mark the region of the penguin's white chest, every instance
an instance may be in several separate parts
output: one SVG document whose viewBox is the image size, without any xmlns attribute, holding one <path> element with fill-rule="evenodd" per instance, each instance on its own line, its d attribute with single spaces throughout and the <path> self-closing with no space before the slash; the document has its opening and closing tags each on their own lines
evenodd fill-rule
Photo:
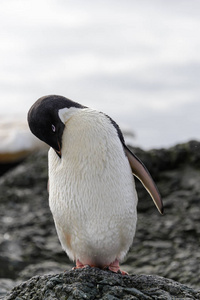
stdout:
<svg viewBox="0 0 200 300">
<path fill-rule="evenodd" d="M 86 264 L 102 266 L 110 263 L 117 259 L 122 260 L 131 246 L 135 230 L 137 217 L 136 213 L 137 197 L 134 181 L 129 163 L 124 153 L 122 145 L 116 130 L 107 117 L 100 113 L 89 109 L 83 109 L 81 112 L 74 114 L 66 124 L 62 141 L 62 158 L 60 159 L 52 148 L 49 151 L 49 179 L 50 183 L 49 198 L 50 207 L 53 215 L 58 235 L 62 246 L 72 260 L 79 259 L 82 263 Z"/>
</svg>

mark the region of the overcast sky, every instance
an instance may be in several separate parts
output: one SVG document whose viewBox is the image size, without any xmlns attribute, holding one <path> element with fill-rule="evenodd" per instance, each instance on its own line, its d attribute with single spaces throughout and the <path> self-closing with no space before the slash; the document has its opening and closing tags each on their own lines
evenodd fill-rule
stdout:
<svg viewBox="0 0 200 300">
<path fill-rule="evenodd" d="M 146 148 L 167 146 L 193 138 L 200 139 L 200 0 L 194 0 L 108 0 L 104 1 L 88 0 L 27 0 L 2 0 L 0 11 L 0 118 L 21 114 L 25 121 L 28 108 L 40 97 L 49 94 L 59 94 L 86 105 L 105 112 L 118 122 L 121 127 L 127 126 L 136 133 L 136 144 Z"/>
</svg>

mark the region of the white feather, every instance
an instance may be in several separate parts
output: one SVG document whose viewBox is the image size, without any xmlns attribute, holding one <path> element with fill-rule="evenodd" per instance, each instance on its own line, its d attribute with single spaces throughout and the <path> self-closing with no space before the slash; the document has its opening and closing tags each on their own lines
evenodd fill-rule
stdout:
<svg viewBox="0 0 200 300">
<path fill-rule="evenodd" d="M 54 219 L 58 235 L 63 248 L 71 259 L 75 260 L 79 259 L 84 264 L 88 264 L 98 266 L 104 266 L 110 264 L 116 259 L 123 260 L 123 259 L 131 245 L 135 232 L 137 217 L 136 211 L 137 201 L 137 197 L 134 180 L 131 169 L 116 130 L 109 119 L 103 114 L 87 108 L 85 109 L 75 109 L 69 118 L 66 111 L 65 119 L 67 120 L 62 139 L 62 158 L 60 159 L 52 148 L 49 151 L 49 179 L 50 183 L 49 200 L 50 206 Z"/>
</svg>

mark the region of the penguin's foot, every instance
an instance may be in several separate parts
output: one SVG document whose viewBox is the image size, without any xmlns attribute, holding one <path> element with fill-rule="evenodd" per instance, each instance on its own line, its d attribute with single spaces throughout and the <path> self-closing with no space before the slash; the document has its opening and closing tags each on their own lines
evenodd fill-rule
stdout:
<svg viewBox="0 0 200 300">
<path fill-rule="evenodd" d="M 109 270 L 115 273 L 119 273 L 123 275 L 128 275 L 128 273 L 124 271 L 121 270 L 119 266 L 119 260 L 116 259 L 115 261 L 108 265 L 106 265 L 101 269 L 105 270 Z M 73 270 L 78 269 L 85 268 L 89 266 L 92 267 L 98 267 L 98 266 L 86 264 L 81 263 L 79 259 L 77 259 L 76 262 L 76 267 L 73 268 Z"/>
<path fill-rule="evenodd" d="M 122 274 L 123 275 L 128 275 L 128 273 L 124 271 L 121 270 L 119 264 L 119 260 L 116 259 L 114 262 L 109 265 L 105 266 L 106 267 L 102 268 L 106 270 L 107 269 L 113 272 Z"/>
<path fill-rule="evenodd" d="M 78 258 L 76 261 L 76 267 L 73 268 L 73 270 L 78 269 L 85 268 L 89 266 L 88 264 L 82 264 Z"/>
</svg>

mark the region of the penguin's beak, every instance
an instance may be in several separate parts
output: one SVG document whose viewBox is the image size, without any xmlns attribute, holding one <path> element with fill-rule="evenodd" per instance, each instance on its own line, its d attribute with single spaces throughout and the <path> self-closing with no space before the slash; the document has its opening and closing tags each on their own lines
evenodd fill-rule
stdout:
<svg viewBox="0 0 200 300">
<path fill-rule="evenodd" d="M 54 149 L 59 157 L 60 159 L 61 157 L 61 151 L 56 150 Z"/>
<path fill-rule="evenodd" d="M 58 149 L 56 149 L 54 148 L 55 151 L 59 157 L 60 159 L 62 155 L 62 153 L 61 153 L 61 147 L 59 141 L 57 142 L 58 143 Z M 58 149 L 60 149 L 58 150 Z"/>
</svg>

